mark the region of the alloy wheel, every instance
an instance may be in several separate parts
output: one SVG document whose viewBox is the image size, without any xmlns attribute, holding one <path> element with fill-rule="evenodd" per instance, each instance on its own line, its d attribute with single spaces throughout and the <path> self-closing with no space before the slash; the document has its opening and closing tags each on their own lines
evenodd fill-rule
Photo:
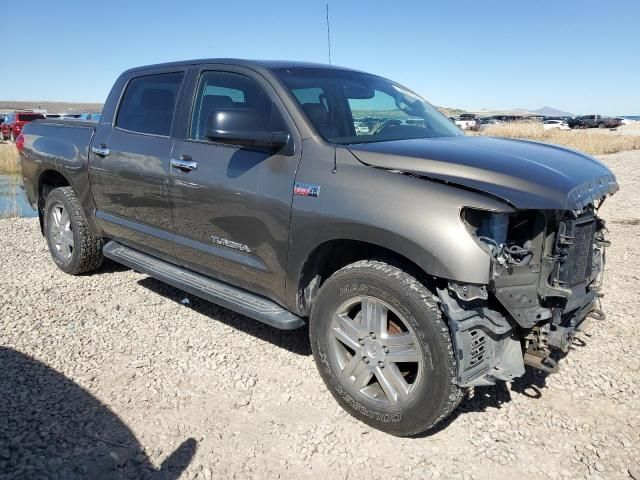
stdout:
<svg viewBox="0 0 640 480">
<path fill-rule="evenodd" d="M 387 303 L 377 298 L 366 296 L 359 296 L 351 299 L 339 307 L 331 321 L 330 348 L 340 368 L 340 374 L 344 383 L 371 400 L 395 407 L 407 402 L 421 378 L 423 362 L 417 338 L 402 315 Z"/>
<path fill-rule="evenodd" d="M 50 212 L 49 219 L 49 227 L 51 242 L 56 251 L 57 256 L 64 261 L 68 261 L 72 256 L 74 248 L 74 237 L 72 229 L 70 216 L 65 208 L 62 204 L 55 204 Z"/>
</svg>

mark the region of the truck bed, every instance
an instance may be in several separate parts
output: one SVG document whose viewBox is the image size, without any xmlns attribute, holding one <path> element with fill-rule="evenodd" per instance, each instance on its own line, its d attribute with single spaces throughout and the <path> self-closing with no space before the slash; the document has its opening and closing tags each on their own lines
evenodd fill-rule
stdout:
<svg viewBox="0 0 640 480">
<path fill-rule="evenodd" d="M 28 199 L 34 209 L 38 208 L 39 185 L 42 172 L 55 171 L 64 176 L 68 184 L 73 185 L 81 199 L 90 196 L 88 177 L 88 157 L 91 141 L 97 126 L 97 122 L 93 121 L 73 119 L 44 119 L 34 121 L 29 124 L 28 135 L 24 136 L 30 155 L 21 155 L 22 176 Z"/>
</svg>

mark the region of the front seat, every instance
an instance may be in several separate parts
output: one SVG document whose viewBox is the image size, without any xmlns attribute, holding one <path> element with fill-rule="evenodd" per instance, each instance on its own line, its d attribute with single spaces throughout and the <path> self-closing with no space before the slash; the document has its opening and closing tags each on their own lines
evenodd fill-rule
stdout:
<svg viewBox="0 0 640 480">
<path fill-rule="evenodd" d="M 325 139 L 329 139 L 333 137 L 328 113 L 324 106 L 319 103 L 302 103 L 302 108 L 310 120 Z"/>
</svg>

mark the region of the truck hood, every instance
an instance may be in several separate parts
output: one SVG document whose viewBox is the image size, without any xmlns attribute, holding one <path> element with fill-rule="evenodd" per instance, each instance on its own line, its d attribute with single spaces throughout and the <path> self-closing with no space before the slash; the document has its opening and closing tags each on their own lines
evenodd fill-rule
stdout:
<svg viewBox="0 0 640 480">
<path fill-rule="evenodd" d="M 415 139 L 351 145 L 347 147 L 359 161 L 370 166 L 416 175 L 485 193 L 501 199 L 517 208 L 526 209 L 554 209 L 579 211 L 589 204 L 597 205 L 600 200 L 619 189 L 614 175 L 604 164 L 590 156 L 564 147 L 529 141 L 482 137 L 459 136 L 428 139 Z"/>
</svg>

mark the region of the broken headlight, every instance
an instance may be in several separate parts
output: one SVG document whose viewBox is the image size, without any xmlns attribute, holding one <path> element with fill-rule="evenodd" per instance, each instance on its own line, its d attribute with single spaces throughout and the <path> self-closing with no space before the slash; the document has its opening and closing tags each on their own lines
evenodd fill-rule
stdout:
<svg viewBox="0 0 640 480">
<path fill-rule="evenodd" d="M 502 265 L 527 265 L 532 258 L 532 238 L 524 238 L 520 235 L 516 238 L 510 238 L 516 229 L 521 230 L 522 225 L 530 221 L 526 218 L 522 217 L 517 213 L 510 213 L 490 211 L 470 208 L 463 208 L 462 213 L 462 219 L 468 231 L 481 247 L 488 251 L 497 262 Z"/>
</svg>

